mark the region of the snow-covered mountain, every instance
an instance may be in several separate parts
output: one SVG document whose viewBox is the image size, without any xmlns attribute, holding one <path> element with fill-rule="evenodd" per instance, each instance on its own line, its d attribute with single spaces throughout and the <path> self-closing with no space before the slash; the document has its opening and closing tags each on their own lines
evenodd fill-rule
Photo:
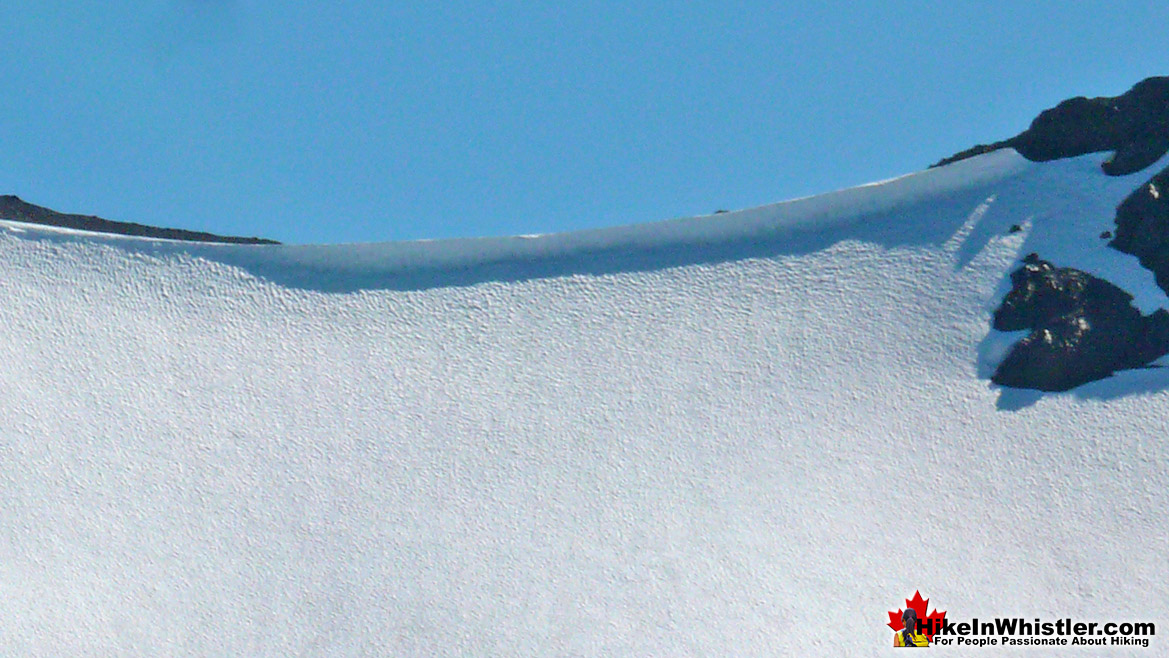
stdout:
<svg viewBox="0 0 1169 658">
<path fill-rule="evenodd" d="M 210 245 L 105 235 L 5 221 L 0 232 L 0 383 L 0 533 L 0 645 L 13 655 L 739 656 L 884 655 L 893 644 L 888 615 L 918 590 L 953 619 L 1007 617 L 1152 622 L 1169 629 L 1169 441 L 1169 368 L 1128 368 L 1060 393 L 998 386 L 990 379 L 1031 330 L 999 332 L 990 327 L 1026 257 L 1123 290 L 1139 317 L 1169 306 L 1150 269 L 1108 244 L 1118 207 L 1169 161 L 1121 175 L 1106 175 L 1107 152 L 1033 162 L 1008 146 L 895 180 L 739 212 L 572 234 L 367 245 L 305 246 Z M 1088 301 L 1073 322 L 1111 322 L 1120 311 Z M 1158 655 L 1169 647 L 1158 635 L 1147 648 L 1118 649 L 1116 655 Z"/>
</svg>

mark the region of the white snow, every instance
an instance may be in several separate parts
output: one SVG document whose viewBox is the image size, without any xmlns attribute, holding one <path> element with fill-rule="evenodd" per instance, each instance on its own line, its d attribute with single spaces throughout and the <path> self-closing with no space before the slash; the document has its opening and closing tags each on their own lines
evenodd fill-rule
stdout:
<svg viewBox="0 0 1169 658">
<path fill-rule="evenodd" d="M 893 642 L 886 615 L 917 590 L 954 618 L 1009 616 L 1155 622 L 1168 629 L 1169 370 L 1136 370 L 1056 396 L 998 389 L 985 379 L 1015 337 L 989 332 L 989 317 L 1020 257 L 1028 252 L 1105 277 L 1133 293 L 1144 312 L 1169 303 L 1136 261 L 1103 246 L 1116 204 L 1152 174 L 1109 179 L 1098 171 L 1101 155 L 1039 165 L 1003 151 L 883 183 L 735 213 L 571 234 L 369 245 L 247 247 L 164 242 L 4 223 L 0 235 L 0 493 L 0 645 L 13 655 L 761 656 L 884 655 Z M 1156 637 L 1132 656 L 1164 653 L 1164 639 Z"/>
</svg>

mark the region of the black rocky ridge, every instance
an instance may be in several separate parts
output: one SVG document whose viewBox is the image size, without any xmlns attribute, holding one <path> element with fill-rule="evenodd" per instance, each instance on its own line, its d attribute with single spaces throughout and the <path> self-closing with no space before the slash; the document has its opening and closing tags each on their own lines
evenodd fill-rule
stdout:
<svg viewBox="0 0 1169 658">
<path fill-rule="evenodd" d="M 0 219 L 11 220 L 35 224 L 97 232 L 186 241 L 191 241 L 238 244 L 280 244 L 276 241 L 255 237 L 242 237 L 222 236 L 211 233 L 155 227 L 134 223 L 114 221 L 92 216 L 62 213 L 26 202 L 13 195 L 0 195 Z"/>
<path fill-rule="evenodd" d="M 1120 370 L 1144 367 L 1169 352 L 1169 312 L 1163 309 L 1144 317 L 1132 304 L 1132 295 L 1107 281 L 1068 267 L 1058 268 L 1031 253 L 1011 276 L 1012 288 L 994 315 L 993 328 L 1003 331 L 1030 329 L 1030 334 L 1012 347 L 991 378 L 1002 386 L 1059 392 L 1106 377 Z M 969 149 L 933 165 L 940 166 L 1002 148 L 1013 148 L 1032 161 L 1046 161 L 1108 151 L 1114 154 L 1101 167 L 1106 175 L 1121 176 L 1144 170 L 1169 152 L 1169 77 L 1150 77 L 1118 97 L 1072 98 L 1040 114 L 1026 131 L 1010 139 Z M 1153 272 L 1158 286 L 1169 294 L 1169 167 L 1146 182 L 1119 205 L 1115 218 L 1116 231 L 1101 233 L 1113 249 L 1136 256 L 1144 267 Z"/>
<path fill-rule="evenodd" d="M 1042 112 L 1027 130 L 1012 138 L 991 144 L 979 145 L 938 162 L 933 167 L 941 166 L 1009 146 L 1031 161 L 1047 161 L 1112 150 L 1115 155 L 1101 166 L 1105 173 L 1116 176 L 1134 173 L 1152 165 L 1169 150 L 1169 77 L 1153 77 L 1142 81 L 1119 97 L 1078 97 L 1066 100 L 1055 107 Z"/>
</svg>

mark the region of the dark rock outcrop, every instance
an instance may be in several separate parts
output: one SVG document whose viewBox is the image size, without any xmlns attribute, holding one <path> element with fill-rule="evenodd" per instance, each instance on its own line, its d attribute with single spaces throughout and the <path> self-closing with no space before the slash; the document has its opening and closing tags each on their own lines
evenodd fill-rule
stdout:
<svg viewBox="0 0 1169 658">
<path fill-rule="evenodd" d="M 1169 352 L 1169 312 L 1161 310 L 1144 317 L 1132 304 L 1132 296 L 1115 285 L 1081 271 L 1070 268 L 1059 268 L 1031 253 L 1024 260 L 1023 266 L 1011 274 L 1012 288 L 994 315 L 993 327 L 1001 331 L 1031 330 L 1030 334 L 1015 345 L 993 374 L 992 380 L 999 385 L 1047 391 L 1062 391 L 1109 376 L 1119 370 L 1143 367 Z"/>
<path fill-rule="evenodd" d="M 1143 267 L 1153 272 L 1158 286 L 1169 293 L 1169 169 L 1159 173 L 1143 185 L 1123 201 L 1118 208 L 1115 220 L 1116 230 L 1108 245 L 1122 252 L 1136 256 Z"/>
<path fill-rule="evenodd" d="M 1110 175 L 1124 175 L 1139 171 L 1154 163 L 1169 150 L 1169 77 L 1151 77 L 1137 84 L 1127 92 L 1117 97 L 1073 98 L 1041 113 L 1026 131 L 1012 138 L 991 144 L 979 145 L 938 162 L 934 166 L 940 166 L 1002 148 L 1011 147 L 1030 160 L 1047 161 L 1105 151 L 1114 151 L 1114 156 L 1102 165 L 1104 172 Z"/>
<path fill-rule="evenodd" d="M 1001 149 L 1010 147 L 1010 140 L 1005 140 L 988 144 L 979 144 L 975 146 L 938 161 L 929 167 L 934 168 L 943 166 Z"/>
<path fill-rule="evenodd" d="M 28 203 L 13 195 L 0 195 L 0 219 L 4 219 L 51 226 L 97 232 L 188 241 L 242 244 L 280 244 L 276 241 L 253 237 L 240 237 L 222 236 L 209 233 L 176 229 L 161 228 L 133 223 L 113 221 L 94 216 L 61 213 Z"/>
</svg>

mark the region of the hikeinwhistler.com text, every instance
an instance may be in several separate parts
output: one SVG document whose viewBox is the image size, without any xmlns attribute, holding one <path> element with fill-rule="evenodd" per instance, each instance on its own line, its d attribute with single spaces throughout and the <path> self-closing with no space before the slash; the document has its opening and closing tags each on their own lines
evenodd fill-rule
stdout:
<svg viewBox="0 0 1169 658">
<path fill-rule="evenodd" d="M 933 634 L 933 644 L 940 646 L 985 647 L 1020 646 L 1130 646 L 1149 647 L 1150 639 L 1157 633 L 1153 622 L 1075 622 L 1070 618 L 1048 621 L 1038 619 L 1028 620 L 1021 618 L 996 618 L 990 621 L 975 620 L 954 623 L 949 620 L 918 620 L 919 633 Z"/>
</svg>

